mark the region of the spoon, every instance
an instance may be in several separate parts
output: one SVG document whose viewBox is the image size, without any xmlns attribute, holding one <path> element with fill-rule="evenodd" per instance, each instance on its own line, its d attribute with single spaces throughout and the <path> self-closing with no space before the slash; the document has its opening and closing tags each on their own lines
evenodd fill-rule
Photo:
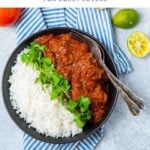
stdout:
<svg viewBox="0 0 150 150">
<path fill-rule="evenodd" d="M 71 30 L 71 35 L 76 39 L 82 42 L 83 42 L 87 43 L 90 47 L 93 53 L 98 60 L 101 65 L 105 71 L 108 77 L 114 86 L 121 94 L 129 109 L 132 114 L 136 116 L 139 115 L 140 111 L 140 109 L 143 109 L 144 107 L 144 105 L 143 100 L 134 93 L 133 93 L 131 89 L 130 89 L 117 78 L 108 68 L 105 63 L 104 58 L 104 52 L 102 48 L 101 48 L 99 44 L 92 39 L 87 36 L 80 33 L 76 31 Z"/>
</svg>

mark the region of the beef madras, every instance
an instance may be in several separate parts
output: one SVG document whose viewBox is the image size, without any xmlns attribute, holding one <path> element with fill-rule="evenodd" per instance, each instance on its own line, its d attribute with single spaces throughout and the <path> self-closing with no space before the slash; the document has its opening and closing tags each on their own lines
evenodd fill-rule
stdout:
<svg viewBox="0 0 150 150">
<path fill-rule="evenodd" d="M 106 74 L 90 50 L 87 44 L 85 43 L 80 42 L 72 37 L 71 34 L 67 33 L 68 34 L 54 35 L 52 34 L 44 35 L 34 40 L 42 45 L 47 45 L 47 50 L 43 52 L 45 56 L 50 58 L 53 62 L 58 72 L 63 75 L 65 79 L 66 79 L 70 82 L 71 88 L 70 93 L 69 93 L 72 99 L 77 100 L 81 95 L 83 96 L 87 96 L 91 101 L 90 111 L 92 112 L 92 117 L 91 122 L 96 123 L 98 123 L 103 117 L 106 111 L 107 107 L 108 98 L 107 83 L 108 79 Z"/>
</svg>

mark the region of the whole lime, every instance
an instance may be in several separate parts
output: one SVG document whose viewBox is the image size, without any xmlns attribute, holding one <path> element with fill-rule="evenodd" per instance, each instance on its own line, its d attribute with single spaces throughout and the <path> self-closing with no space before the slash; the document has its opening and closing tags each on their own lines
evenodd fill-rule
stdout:
<svg viewBox="0 0 150 150">
<path fill-rule="evenodd" d="M 136 10 L 132 9 L 122 9 L 119 11 L 114 15 L 112 20 L 114 25 L 120 28 L 128 29 L 133 27 L 138 23 L 140 18 L 139 14 Z"/>
</svg>

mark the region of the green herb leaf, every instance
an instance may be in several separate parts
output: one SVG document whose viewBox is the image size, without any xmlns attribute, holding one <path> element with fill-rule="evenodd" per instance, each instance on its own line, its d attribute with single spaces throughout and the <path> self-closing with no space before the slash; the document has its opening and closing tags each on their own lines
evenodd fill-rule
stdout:
<svg viewBox="0 0 150 150">
<path fill-rule="evenodd" d="M 30 49 L 34 48 L 32 49 L 38 49 L 38 51 L 42 51 L 42 52 L 48 47 L 44 45 L 41 45 L 37 42 L 33 41 L 35 42 L 30 43 L 29 48 Z"/>
<path fill-rule="evenodd" d="M 88 97 L 81 96 L 79 99 L 79 103 L 80 111 L 83 112 L 87 111 L 88 110 L 90 105 L 90 101 Z"/>
<path fill-rule="evenodd" d="M 74 112 L 76 107 L 77 107 L 78 103 L 71 99 L 70 99 L 68 103 L 68 109 L 70 112 Z"/>
<path fill-rule="evenodd" d="M 23 53 L 21 56 L 21 60 L 23 63 L 32 65 L 38 72 L 39 70 L 39 75 L 36 79 L 35 82 L 39 82 L 42 84 L 43 88 L 43 89 L 48 87 L 50 85 L 52 86 L 51 95 L 50 93 L 51 100 L 57 99 L 61 101 L 61 102 L 74 116 L 77 127 L 82 128 L 85 124 L 87 121 L 91 119 L 91 113 L 89 109 L 90 103 L 90 101 L 88 97 L 82 96 L 76 101 L 70 98 L 69 94 L 70 85 L 67 79 L 66 81 L 65 79 L 62 75 L 58 73 L 54 66 L 51 59 L 47 57 L 44 57 L 43 52 L 45 49 L 46 51 L 46 46 L 42 46 L 38 43 L 36 42 L 32 42 L 28 47 L 28 51 Z"/>
<path fill-rule="evenodd" d="M 21 56 L 21 61 L 24 63 L 28 63 L 28 59 L 29 59 L 28 55 L 25 53 L 24 52 Z"/>
<path fill-rule="evenodd" d="M 43 64 L 47 66 L 50 66 L 52 63 L 51 59 L 47 57 L 45 57 L 41 58 L 42 65 Z"/>
<path fill-rule="evenodd" d="M 51 76 L 52 80 L 54 85 L 57 86 L 61 80 L 64 80 L 62 75 L 58 74 L 57 72 L 53 72 Z"/>
<path fill-rule="evenodd" d="M 91 112 L 89 110 L 81 114 L 81 117 L 83 121 L 87 121 L 91 119 Z"/>
<path fill-rule="evenodd" d="M 52 101 L 53 100 L 60 96 L 62 92 L 62 89 L 59 87 L 52 86 L 54 87 L 52 87 L 51 96 Z"/>
<path fill-rule="evenodd" d="M 75 113 L 75 120 L 77 127 L 82 128 L 85 124 L 85 123 L 81 118 L 81 114 L 79 113 Z"/>
<path fill-rule="evenodd" d="M 68 91 L 70 88 L 70 86 L 68 80 L 63 80 L 62 87 L 66 90 L 64 91 Z"/>
<path fill-rule="evenodd" d="M 41 82 L 41 84 L 44 84 L 42 85 L 47 84 L 49 83 L 48 78 L 45 74 L 41 72 L 39 76 L 37 77 L 35 82 Z"/>
<path fill-rule="evenodd" d="M 64 93 L 61 93 L 59 96 L 59 100 L 61 101 L 62 105 L 66 104 L 67 102 L 67 101 L 66 97 Z"/>
</svg>

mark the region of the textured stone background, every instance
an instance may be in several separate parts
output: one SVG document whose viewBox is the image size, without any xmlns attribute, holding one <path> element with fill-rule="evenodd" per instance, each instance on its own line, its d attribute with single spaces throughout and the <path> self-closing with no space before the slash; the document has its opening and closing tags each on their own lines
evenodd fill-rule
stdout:
<svg viewBox="0 0 150 150">
<path fill-rule="evenodd" d="M 118 43 L 122 48 L 128 56 L 132 63 L 135 71 L 129 74 L 120 76 L 121 80 L 140 96 L 144 98 L 145 106 L 144 110 L 139 117 L 133 117 L 129 112 L 125 104 L 120 96 L 119 97 L 117 105 L 111 117 L 107 123 L 104 129 L 104 135 L 102 139 L 97 148 L 97 150 L 150 150 L 150 55 L 143 59 L 139 59 L 132 56 L 129 54 L 126 44 L 127 38 L 130 33 L 134 31 L 141 31 L 146 33 L 150 38 L 150 12 L 149 14 L 150 9 L 138 9 L 141 15 L 141 22 L 134 28 L 130 30 L 115 29 L 115 35 Z M 0 118 L 0 150 L 23 150 L 22 134 L 23 134 L 10 118 L 7 113 L 3 103 L 1 92 L 0 93 L 0 111 L 1 109 Z M 8 58 L 16 46 L 16 36 L 14 27 L 10 27 L 8 28 L 0 28 L 0 79 L 2 76 L 3 70 Z M 112 14 L 118 10 L 114 9 L 113 8 Z"/>
</svg>

